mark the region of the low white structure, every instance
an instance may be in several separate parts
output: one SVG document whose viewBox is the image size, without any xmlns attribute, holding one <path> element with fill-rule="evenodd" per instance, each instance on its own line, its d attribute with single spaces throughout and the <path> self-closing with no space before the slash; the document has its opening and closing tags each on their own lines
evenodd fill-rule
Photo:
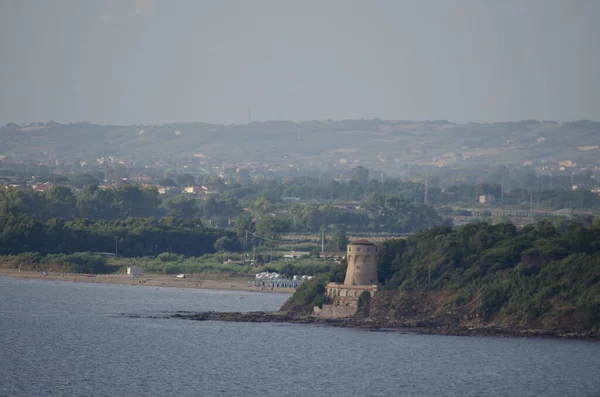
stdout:
<svg viewBox="0 0 600 397">
<path fill-rule="evenodd" d="M 143 268 L 131 267 L 127 267 L 127 275 L 131 275 L 134 276 L 138 275 L 142 275 L 144 274 L 144 270 Z"/>
<path fill-rule="evenodd" d="M 304 256 L 309 256 L 311 252 L 307 251 L 290 251 L 292 252 L 287 252 L 283 253 L 283 257 L 286 259 L 298 259 L 303 257 Z"/>
<path fill-rule="evenodd" d="M 274 271 L 273 273 L 267 272 L 256 273 L 255 278 L 258 280 L 276 280 L 282 278 L 282 276 Z"/>
</svg>

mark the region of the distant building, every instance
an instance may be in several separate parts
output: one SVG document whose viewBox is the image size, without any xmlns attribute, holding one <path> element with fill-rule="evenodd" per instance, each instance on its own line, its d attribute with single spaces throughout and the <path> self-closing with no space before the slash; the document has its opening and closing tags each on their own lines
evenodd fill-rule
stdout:
<svg viewBox="0 0 600 397">
<path fill-rule="evenodd" d="M 38 192 L 44 192 L 54 187 L 54 184 L 47 182 L 45 183 L 40 183 L 33 186 L 33 190 L 37 191 Z"/>
<path fill-rule="evenodd" d="M 133 182 L 140 183 L 148 183 L 153 181 L 153 178 L 149 175 L 145 173 L 140 173 L 142 174 L 135 174 L 130 178 Z"/>
<path fill-rule="evenodd" d="M 218 185 L 202 185 L 201 187 L 201 191 L 205 194 L 207 195 L 214 194 L 220 194 L 221 190 L 221 187 Z"/>
<path fill-rule="evenodd" d="M 283 252 L 282 255 L 285 259 L 298 259 L 303 257 L 304 256 L 309 256 L 311 252 L 307 251 L 292 251 L 290 252 Z"/>
<path fill-rule="evenodd" d="M 479 202 L 482 204 L 490 204 L 495 202 L 495 196 L 491 194 L 486 194 L 484 195 L 480 195 L 479 198 Z"/>
<path fill-rule="evenodd" d="M 139 275 L 143 275 L 144 274 L 144 270 L 143 268 L 133 267 L 127 267 L 127 274 L 133 276 Z"/>
<path fill-rule="evenodd" d="M 361 294 L 366 291 L 373 295 L 377 290 L 377 246 L 372 242 L 365 240 L 359 240 L 349 244 L 347 248 L 346 259 L 347 257 L 347 267 L 345 279 L 343 284 L 335 283 L 328 283 L 326 286 L 326 296 L 331 303 L 323 305 L 322 309 L 318 307 L 314 307 L 314 314 L 319 317 L 326 318 L 338 318 L 349 317 L 355 314 L 358 308 L 358 300 Z"/>
<path fill-rule="evenodd" d="M 562 167 L 576 167 L 577 164 L 575 162 L 574 164 L 572 160 L 566 160 L 562 161 L 559 161 L 559 166 Z"/>
<path fill-rule="evenodd" d="M 201 193 L 200 192 L 200 190 L 198 187 L 194 186 L 187 186 L 183 189 L 182 193 L 197 194 Z"/>
</svg>

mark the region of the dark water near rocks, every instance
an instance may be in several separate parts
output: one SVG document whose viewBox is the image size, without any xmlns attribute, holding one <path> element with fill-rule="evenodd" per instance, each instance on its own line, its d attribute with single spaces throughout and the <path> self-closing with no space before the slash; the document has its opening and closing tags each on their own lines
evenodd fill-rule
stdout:
<svg viewBox="0 0 600 397">
<path fill-rule="evenodd" d="M 367 331 L 311 325 L 269 324 L 188 321 L 173 319 L 129 318 L 120 314 L 160 315 L 180 310 L 201 311 L 274 310 L 288 297 L 278 294 L 243 293 L 247 299 L 239 299 L 240 292 L 176 289 L 0 278 L 0 396 L 359 396 L 600 396 L 600 343 L 562 340 L 440 336 Z"/>
</svg>

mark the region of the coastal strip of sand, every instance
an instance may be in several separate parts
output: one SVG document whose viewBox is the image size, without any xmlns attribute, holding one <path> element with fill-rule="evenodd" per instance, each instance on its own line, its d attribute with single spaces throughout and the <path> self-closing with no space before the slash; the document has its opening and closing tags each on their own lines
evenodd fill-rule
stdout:
<svg viewBox="0 0 600 397">
<path fill-rule="evenodd" d="M 104 274 L 90 275 L 78 273 L 41 272 L 37 271 L 19 271 L 15 269 L 0 268 L 0 277 L 10 277 L 26 279 L 50 280 L 54 281 L 123 284 L 135 286 L 165 287 L 184 288 L 193 288 L 223 290 L 283 293 L 292 294 L 295 290 L 292 288 L 275 288 L 266 287 L 258 288 L 254 286 L 254 279 L 250 278 L 236 277 L 220 278 L 215 275 L 204 275 L 200 274 L 188 275 L 184 278 L 178 278 L 174 275 L 148 274 L 133 277 L 125 274 Z"/>
</svg>

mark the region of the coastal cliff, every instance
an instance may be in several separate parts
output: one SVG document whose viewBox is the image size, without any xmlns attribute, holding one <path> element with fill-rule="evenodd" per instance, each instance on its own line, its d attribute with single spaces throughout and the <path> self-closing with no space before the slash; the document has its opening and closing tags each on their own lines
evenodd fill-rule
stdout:
<svg viewBox="0 0 600 397">
<path fill-rule="evenodd" d="M 428 293 L 416 292 L 412 293 L 384 291 L 374 295 L 366 314 L 364 310 L 351 317 L 339 319 L 323 319 L 312 315 L 302 308 L 291 303 L 292 297 L 282 308 L 292 308 L 291 311 L 263 312 L 203 312 L 199 313 L 179 312 L 170 317 L 174 318 L 201 321 L 221 321 L 263 323 L 268 322 L 298 324 L 321 324 L 331 326 L 377 330 L 412 332 L 431 334 L 450 335 L 536 337 L 548 337 L 572 339 L 580 339 L 600 341 L 600 330 L 587 327 L 578 320 L 576 313 L 559 316 L 555 311 L 546 317 L 525 322 L 499 316 L 486 321 L 478 313 L 476 301 L 456 308 L 443 303 L 452 295 L 450 291 L 436 291 Z"/>
<path fill-rule="evenodd" d="M 377 269 L 378 285 L 377 292 L 361 306 L 353 316 L 339 319 L 327 319 L 312 315 L 315 306 L 336 304 L 337 291 L 327 294 L 326 287 L 328 282 L 340 283 L 346 270 L 344 262 L 334 266 L 328 274 L 318 276 L 303 284 L 277 313 L 224 314 L 198 315 L 193 319 L 206 319 L 240 321 L 272 321 L 302 323 L 320 323 L 341 326 L 380 329 L 390 328 L 415 330 L 420 332 L 462 335 L 501 335 L 546 336 L 600 340 L 600 217 L 593 220 L 572 220 L 555 223 L 543 220 L 519 230 L 511 224 L 470 224 L 457 229 L 443 228 L 431 229 L 404 239 L 388 240 L 378 245 Z"/>
</svg>

